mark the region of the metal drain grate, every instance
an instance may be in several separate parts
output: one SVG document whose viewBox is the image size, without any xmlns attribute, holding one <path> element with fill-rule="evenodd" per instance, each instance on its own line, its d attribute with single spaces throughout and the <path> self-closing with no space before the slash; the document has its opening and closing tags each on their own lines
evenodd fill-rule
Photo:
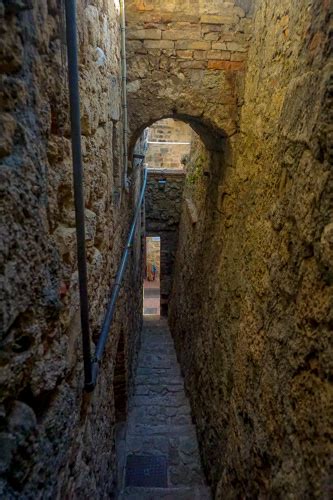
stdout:
<svg viewBox="0 0 333 500">
<path fill-rule="evenodd" d="M 146 487 L 167 488 L 167 458 L 164 456 L 148 456 L 130 455 L 127 457 L 126 470 L 126 486 L 139 487 Z"/>
</svg>

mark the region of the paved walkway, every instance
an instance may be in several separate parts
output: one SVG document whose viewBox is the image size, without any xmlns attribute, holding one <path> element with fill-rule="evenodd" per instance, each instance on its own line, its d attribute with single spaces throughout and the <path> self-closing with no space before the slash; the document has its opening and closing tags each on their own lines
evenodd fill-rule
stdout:
<svg viewBox="0 0 333 500">
<path fill-rule="evenodd" d="M 163 499 L 174 500 L 203 500 L 210 499 L 210 491 L 205 485 L 205 480 L 201 467 L 195 429 L 191 419 L 190 405 L 184 391 L 183 382 L 172 339 L 165 319 L 151 317 L 145 318 L 135 383 L 135 392 L 129 403 L 127 427 L 122 446 L 118 445 L 118 449 L 122 449 L 123 459 L 119 462 L 126 466 L 122 475 L 122 490 L 118 499 L 147 500 Z"/>
<path fill-rule="evenodd" d="M 143 314 L 146 315 L 160 315 L 160 280 L 151 281 L 145 280 L 144 285 Z"/>
</svg>

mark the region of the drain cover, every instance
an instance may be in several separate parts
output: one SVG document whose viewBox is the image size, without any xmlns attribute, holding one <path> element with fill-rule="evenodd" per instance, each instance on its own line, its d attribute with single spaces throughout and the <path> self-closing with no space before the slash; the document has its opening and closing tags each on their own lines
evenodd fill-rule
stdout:
<svg viewBox="0 0 333 500">
<path fill-rule="evenodd" d="M 126 472 L 126 486 L 141 487 L 148 487 L 167 488 L 167 458 L 164 456 L 148 456 L 130 455 L 127 457 Z"/>
</svg>

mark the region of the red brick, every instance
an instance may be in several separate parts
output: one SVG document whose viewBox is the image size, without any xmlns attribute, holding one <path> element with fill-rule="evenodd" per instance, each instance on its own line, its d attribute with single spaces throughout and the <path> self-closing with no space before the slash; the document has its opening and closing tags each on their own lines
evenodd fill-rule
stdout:
<svg viewBox="0 0 333 500">
<path fill-rule="evenodd" d="M 208 62 L 208 69 L 220 70 L 235 71 L 242 70 L 244 67 L 244 62 L 242 61 L 227 61 L 215 60 L 211 60 L 209 61 Z"/>
</svg>

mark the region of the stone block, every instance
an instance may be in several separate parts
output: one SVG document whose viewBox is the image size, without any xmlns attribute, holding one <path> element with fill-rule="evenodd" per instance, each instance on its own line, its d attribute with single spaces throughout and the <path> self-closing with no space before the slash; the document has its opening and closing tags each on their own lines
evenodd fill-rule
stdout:
<svg viewBox="0 0 333 500">
<path fill-rule="evenodd" d="M 14 141 L 14 136 L 17 125 L 16 121 L 11 114 L 7 113 L 1 113 L 0 116 L 0 158 L 8 155 L 11 153 Z"/>
<path fill-rule="evenodd" d="M 185 22 L 193 24 L 195 24 L 199 22 L 199 15 L 192 14 L 188 14 L 185 12 L 179 12 L 175 11 L 168 14 L 164 13 L 161 14 L 160 18 L 161 22 L 170 23 L 179 21 L 181 22 Z"/>
<path fill-rule="evenodd" d="M 162 39 L 167 40 L 196 40 L 200 38 L 200 34 L 198 31 L 182 30 L 171 30 L 167 31 L 163 31 L 162 34 Z"/>
<path fill-rule="evenodd" d="M 231 61 L 215 60 L 211 60 L 209 61 L 208 62 L 208 69 L 221 70 L 234 71 L 238 71 L 244 69 L 244 62 L 240 61 Z"/>
<path fill-rule="evenodd" d="M 213 42 L 212 45 L 212 49 L 215 50 L 224 50 L 222 51 L 228 50 L 227 48 L 227 44 L 223 42 Z"/>
<path fill-rule="evenodd" d="M 207 58 L 207 52 L 202 50 L 195 50 L 193 54 L 193 58 L 196 60 L 206 60 Z"/>
<path fill-rule="evenodd" d="M 73 253 L 75 251 L 76 239 L 76 232 L 75 228 L 71 228 L 62 226 L 59 226 L 55 231 L 53 235 L 60 253 L 62 255 Z"/>
<path fill-rule="evenodd" d="M 25 81 L 14 76 L 1 75 L 0 96 L 0 105 L 2 109 L 7 111 L 14 110 L 19 106 L 23 105 L 26 101 L 27 97 L 27 85 Z"/>
<path fill-rule="evenodd" d="M 235 42 L 227 42 L 227 46 L 228 50 L 236 52 L 246 52 L 248 48 L 243 45 Z"/>
<path fill-rule="evenodd" d="M 214 60 L 212 59 L 219 60 L 230 60 L 230 52 L 226 51 L 225 51 L 212 50 L 207 52 L 207 59 L 210 60 Z"/>
<path fill-rule="evenodd" d="M 204 39 L 207 40 L 214 41 L 218 41 L 219 39 L 219 34 L 218 32 L 215 32 L 211 33 L 205 33 L 204 35 Z"/>
<path fill-rule="evenodd" d="M 140 90 L 141 86 L 141 81 L 139 80 L 134 80 L 136 81 L 129 82 L 127 85 L 127 92 L 129 93 L 138 92 Z"/>
<path fill-rule="evenodd" d="M 245 61 L 247 58 L 247 53 L 235 52 L 233 53 L 231 53 L 231 57 L 230 60 L 233 61 Z"/>
<path fill-rule="evenodd" d="M 217 15 L 205 14 L 201 16 L 200 21 L 201 23 L 206 24 L 213 24 L 217 25 L 226 24 L 231 24 L 235 22 L 235 16 L 231 15 Z"/>
<path fill-rule="evenodd" d="M 127 39 L 130 40 L 160 40 L 162 35 L 162 34 L 161 30 L 157 29 L 141 29 L 137 30 L 128 30 L 127 35 Z"/>
<path fill-rule="evenodd" d="M 211 42 L 209 41 L 186 41 L 180 40 L 182 41 L 177 41 L 175 45 L 176 49 L 185 50 L 209 50 L 211 47 Z"/>
<path fill-rule="evenodd" d="M 203 23 L 201 26 L 201 31 L 203 34 L 212 33 L 221 33 L 222 30 L 221 25 L 209 24 Z"/>
<path fill-rule="evenodd" d="M 19 434 L 24 438 L 30 434 L 37 426 L 37 422 L 35 414 L 31 407 L 24 403 L 20 401 L 15 401 L 12 407 L 9 417 L 9 423 L 8 427 L 10 431 L 14 434 Z"/>
<path fill-rule="evenodd" d="M 24 53 L 21 38 L 15 26 L 11 26 L 6 33 L 1 35 L 0 40 L 0 73 L 14 73 L 18 72 L 21 68 L 23 63 L 23 57 Z"/>
<path fill-rule="evenodd" d="M 86 235 L 85 239 L 86 239 L 88 245 L 93 245 L 94 240 L 96 232 L 97 221 L 97 217 L 95 213 L 88 209 L 85 209 L 85 227 Z"/>
<path fill-rule="evenodd" d="M 192 59 L 193 55 L 193 51 L 189 50 L 177 50 L 176 53 L 177 57 L 181 59 Z"/>
<path fill-rule="evenodd" d="M 127 52 L 128 54 L 132 52 L 134 53 L 143 48 L 143 44 L 141 40 L 129 40 L 126 42 L 126 46 Z"/>
<path fill-rule="evenodd" d="M 236 33 L 238 34 L 236 34 L 232 32 L 230 33 L 221 33 L 219 38 L 219 42 L 231 42 L 235 40 L 237 35 L 238 40 L 242 34 Z"/>
<path fill-rule="evenodd" d="M 205 69 L 207 66 L 207 62 L 205 61 L 183 61 L 185 62 L 180 62 L 180 67 L 183 69 Z"/>
<path fill-rule="evenodd" d="M 145 40 L 144 43 L 144 47 L 146 47 L 148 49 L 173 49 L 174 47 L 174 41 L 170 40 L 164 40 L 160 39 L 162 40 Z"/>
</svg>

